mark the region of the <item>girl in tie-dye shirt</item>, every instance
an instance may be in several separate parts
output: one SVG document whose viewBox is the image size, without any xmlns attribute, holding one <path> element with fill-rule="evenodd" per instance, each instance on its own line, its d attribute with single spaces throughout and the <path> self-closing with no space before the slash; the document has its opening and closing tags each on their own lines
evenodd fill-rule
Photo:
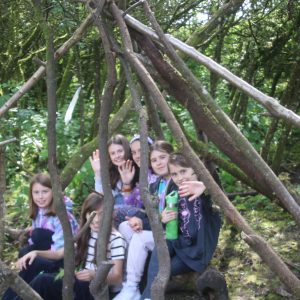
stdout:
<svg viewBox="0 0 300 300">
<path fill-rule="evenodd" d="M 41 272 L 53 272 L 58 271 L 63 264 L 64 261 L 55 259 L 57 250 L 58 250 L 64 247 L 64 239 L 62 226 L 55 212 L 54 208 L 51 179 L 48 174 L 41 173 L 34 176 L 30 184 L 29 193 L 29 198 L 30 210 L 29 214 L 32 221 L 32 225 L 30 232 L 29 245 L 22 248 L 19 253 L 19 258 L 17 262 L 17 267 L 20 269 L 19 276 L 28 283 Z M 68 198 L 64 196 L 64 200 L 67 210 L 68 218 L 71 226 L 73 235 L 77 232 L 78 225 L 76 220 L 72 213 L 72 201 Z M 2 299 L 4 300 L 13 299 L 16 295 L 10 288 L 5 293 Z"/>
</svg>

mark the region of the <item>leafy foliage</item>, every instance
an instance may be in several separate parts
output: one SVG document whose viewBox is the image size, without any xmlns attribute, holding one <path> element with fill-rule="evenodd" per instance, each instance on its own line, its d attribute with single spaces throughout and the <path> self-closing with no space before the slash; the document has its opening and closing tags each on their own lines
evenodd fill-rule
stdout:
<svg viewBox="0 0 300 300">
<path fill-rule="evenodd" d="M 194 46 L 206 55 L 217 60 L 231 71 L 267 94 L 272 95 L 296 112 L 300 109 L 297 96 L 292 100 L 283 97 L 289 85 L 292 67 L 299 61 L 299 36 L 300 4 L 296 1 L 264 0 L 260 1 L 245 1 L 243 5 L 235 14 L 223 19 L 207 39 Z M 99 97 L 103 91 L 107 71 L 97 29 L 91 28 L 83 39 L 57 63 L 58 104 L 57 115 L 57 158 L 60 171 L 65 167 L 72 155 L 95 136 L 95 125 L 98 121 Z M 47 170 L 47 110 L 45 81 L 40 81 L 33 89 L 22 97 L 17 106 L 10 110 L 0 121 L 0 141 L 16 136 L 18 141 L 6 147 L 8 190 L 6 196 L 8 223 L 23 227 L 28 225 L 28 219 L 25 212 L 28 208 L 27 198 L 29 178 L 36 172 Z M 38 68 L 32 61 L 33 56 L 45 61 L 45 44 L 30 2 L 15 0 L 1 2 L 0 33 L 0 108 Z M 267 135 L 271 140 L 266 150 L 271 164 L 279 149 L 280 140 L 287 126 L 279 121 L 272 135 L 268 135 L 273 120 L 260 105 L 237 91 L 225 81 L 215 77 L 191 58 L 186 63 L 209 92 L 216 83 L 215 99 L 220 107 L 231 117 L 259 153 L 265 145 Z M 223 230 L 220 248 L 230 248 L 230 260 L 226 269 L 233 299 L 238 295 L 247 299 L 280 299 L 274 291 L 278 282 L 273 281 L 269 287 L 266 280 L 272 276 L 263 266 L 258 257 L 247 249 L 230 225 L 226 225 Z M 248 198 L 236 197 L 234 203 L 237 208 L 257 230 L 263 234 L 282 255 L 293 261 L 298 260 L 294 256 L 299 247 L 294 236 L 295 225 L 288 215 L 262 196 Z M 227 1 L 166 1 L 156 0 L 150 3 L 163 29 L 185 41 L 196 32 L 201 32 L 207 21 Z M 49 1 L 45 11 L 49 21 L 55 30 L 55 49 L 67 40 L 83 20 L 87 13 L 83 5 L 65 1 Z M 287 137 L 278 171 L 282 180 L 295 193 L 300 193 L 299 178 L 300 169 L 299 132 L 292 128 Z M 66 192 L 76 203 L 77 214 L 85 197 L 94 187 L 93 173 L 87 160 L 76 173 Z M 166 95 L 167 101 L 182 127 L 189 135 L 196 138 L 197 134 L 189 113 L 170 96 Z M 234 193 L 245 191 L 246 187 L 226 171 L 219 170 L 225 192 Z M 138 131 L 138 116 L 132 110 L 118 131 L 129 138 Z M 65 112 L 79 84 L 83 87 L 70 124 L 64 125 Z M 172 135 L 165 121 L 161 118 L 161 126 L 167 140 L 174 143 Z M 145 16 L 140 6 L 129 12 L 138 19 L 146 23 Z M 117 113 L 124 96 L 115 101 L 113 114 Z M 210 151 L 223 158 L 223 154 L 209 143 Z M 289 238 L 284 247 L 284 237 L 278 233 L 283 232 Z M 226 254 L 218 253 L 219 258 L 227 260 Z M 126 86 L 124 97 L 130 97 Z M 122 67 L 118 66 L 119 81 Z M 150 130 L 150 135 L 154 136 L 154 132 Z"/>
</svg>

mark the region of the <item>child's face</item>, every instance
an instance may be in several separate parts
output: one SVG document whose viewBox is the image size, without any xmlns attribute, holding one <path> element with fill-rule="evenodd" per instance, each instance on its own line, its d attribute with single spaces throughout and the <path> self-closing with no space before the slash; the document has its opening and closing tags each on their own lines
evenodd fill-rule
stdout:
<svg viewBox="0 0 300 300">
<path fill-rule="evenodd" d="M 93 219 L 89 226 L 92 231 L 97 232 L 99 231 L 100 222 L 103 212 L 103 207 L 100 207 L 99 209 L 95 211 L 96 213 L 96 214 Z M 86 215 L 86 216 L 87 221 L 92 212 L 88 212 Z"/>
<path fill-rule="evenodd" d="M 177 186 L 179 186 L 185 181 L 196 181 L 197 179 L 197 177 L 193 169 L 180 166 L 179 165 L 169 164 L 169 171 L 172 179 Z"/>
<path fill-rule="evenodd" d="M 51 205 L 53 196 L 52 191 L 52 189 L 42 185 L 39 183 L 34 183 L 32 187 L 32 198 L 34 203 L 40 208 L 47 208 Z"/>
<path fill-rule="evenodd" d="M 132 155 L 132 157 L 134 161 L 137 165 L 139 168 L 140 166 L 140 155 L 141 149 L 140 140 L 138 140 L 134 141 L 130 146 Z"/>
<path fill-rule="evenodd" d="M 125 161 L 124 156 L 125 158 L 125 153 L 124 149 L 122 145 L 115 144 L 111 144 L 108 148 L 109 155 L 111 160 L 114 165 L 118 167 L 119 166 Z"/>
<path fill-rule="evenodd" d="M 151 152 L 150 157 L 151 166 L 155 174 L 159 176 L 165 176 L 169 174 L 168 167 L 169 154 L 165 152 L 155 150 Z"/>
</svg>

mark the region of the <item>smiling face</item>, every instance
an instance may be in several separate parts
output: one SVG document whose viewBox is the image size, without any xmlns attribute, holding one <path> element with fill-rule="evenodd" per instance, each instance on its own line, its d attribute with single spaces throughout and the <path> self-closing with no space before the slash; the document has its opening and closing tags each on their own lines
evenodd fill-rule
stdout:
<svg viewBox="0 0 300 300">
<path fill-rule="evenodd" d="M 165 177 L 169 174 L 168 167 L 168 163 L 169 155 L 168 153 L 156 150 L 153 150 L 150 155 L 150 158 L 151 166 L 153 170 L 156 175 Z"/>
<path fill-rule="evenodd" d="M 118 144 L 112 144 L 108 147 L 108 151 L 112 164 L 118 167 L 119 166 L 125 161 L 125 152 L 123 146 Z"/>
<path fill-rule="evenodd" d="M 141 151 L 141 147 L 140 140 L 138 140 L 134 141 L 130 146 L 132 155 L 132 157 L 137 166 L 140 167 Z"/>
<path fill-rule="evenodd" d="M 53 197 L 52 193 L 52 189 L 48 187 L 44 186 L 39 183 L 34 183 L 32 186 L 32 199 L 35 204 L 40 208 L 47 208 L 51 205 Z"/>
<path fill-rule="evenodd" d="M 197 179 L 197 177 L 193 169 L 191 168 L 185 167 L 181 167 L 183 166 L 173 164 L 169 164 L 169 169 L 170 175 L 172 179 L 177 186 L 179 186 L 185 181 L 196 181 Z"/>
</svg>

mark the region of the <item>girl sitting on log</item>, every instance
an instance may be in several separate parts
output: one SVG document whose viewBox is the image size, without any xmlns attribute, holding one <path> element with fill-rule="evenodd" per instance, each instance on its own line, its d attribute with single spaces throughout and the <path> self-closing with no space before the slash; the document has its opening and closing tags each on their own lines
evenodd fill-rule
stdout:
<svg viewBox="0 0 300 300">
<path fill-rule="evenodd" d="M 202 273 L 208 265 L 212 257 L 217 245 L 221 222 L 219 213 L 214 210 L 209 196 L 203 195 L 199 197 L 194 196 L 199 193 L 199 189 L 204 192 L 205 188 L 204 184 L 198 181 L 197 177 L 194 171 L 183 155 L 174 153 L 170 156 L 168 164 L 170 174 L 172 181 L 167 190 L 167 194 L 178 190 L 179 197 L 178 204 L 178 213 L 168 209 L 167 207 L 162 210 L 161 217 L 162 223 L 167 224 L 178 218 L 178 237 L 173 239 L 166 239 L 171 261 L 171 275 L 177 275 L 193 271 Z M 141 299 L 150 299 L 151 293 L 151 286 L 158 272 L 158 257 L 159 253 L 154 249 L 149 264 L 147 276 L 147 285 L 142 295 Z"/>
<path fill-rule="evenodd" d="M 48 174 L 39 173 L 32 178 L 29 189 L 29 202 L 30 210 L 29 215 L 32 220 L 32 224 L 30 231 L 29 245 L 22 248 L 19 253 L 19 258 L 17 262 L 17 266 L 20 270 L 19 275 L 22 279 L 28 283 L 41 272 L 54 272 L 59 270 L 63 263 L 63 260 L 56 260 L 56 251 L 64 247 L 63 229 L 59 219 L 55 212 L 54 205 L 51 180 Z M 65 195 L 64 200 L 67 210 L 68 217 L 72 230 L 73 235 L 77 233 L 78 225 L 72 211 L 73 202 Z M 12 299 L 17 295 L 10 289 L 8 289 L 3 296 L 2 300 L 8 300 Z"/>
</svg>

